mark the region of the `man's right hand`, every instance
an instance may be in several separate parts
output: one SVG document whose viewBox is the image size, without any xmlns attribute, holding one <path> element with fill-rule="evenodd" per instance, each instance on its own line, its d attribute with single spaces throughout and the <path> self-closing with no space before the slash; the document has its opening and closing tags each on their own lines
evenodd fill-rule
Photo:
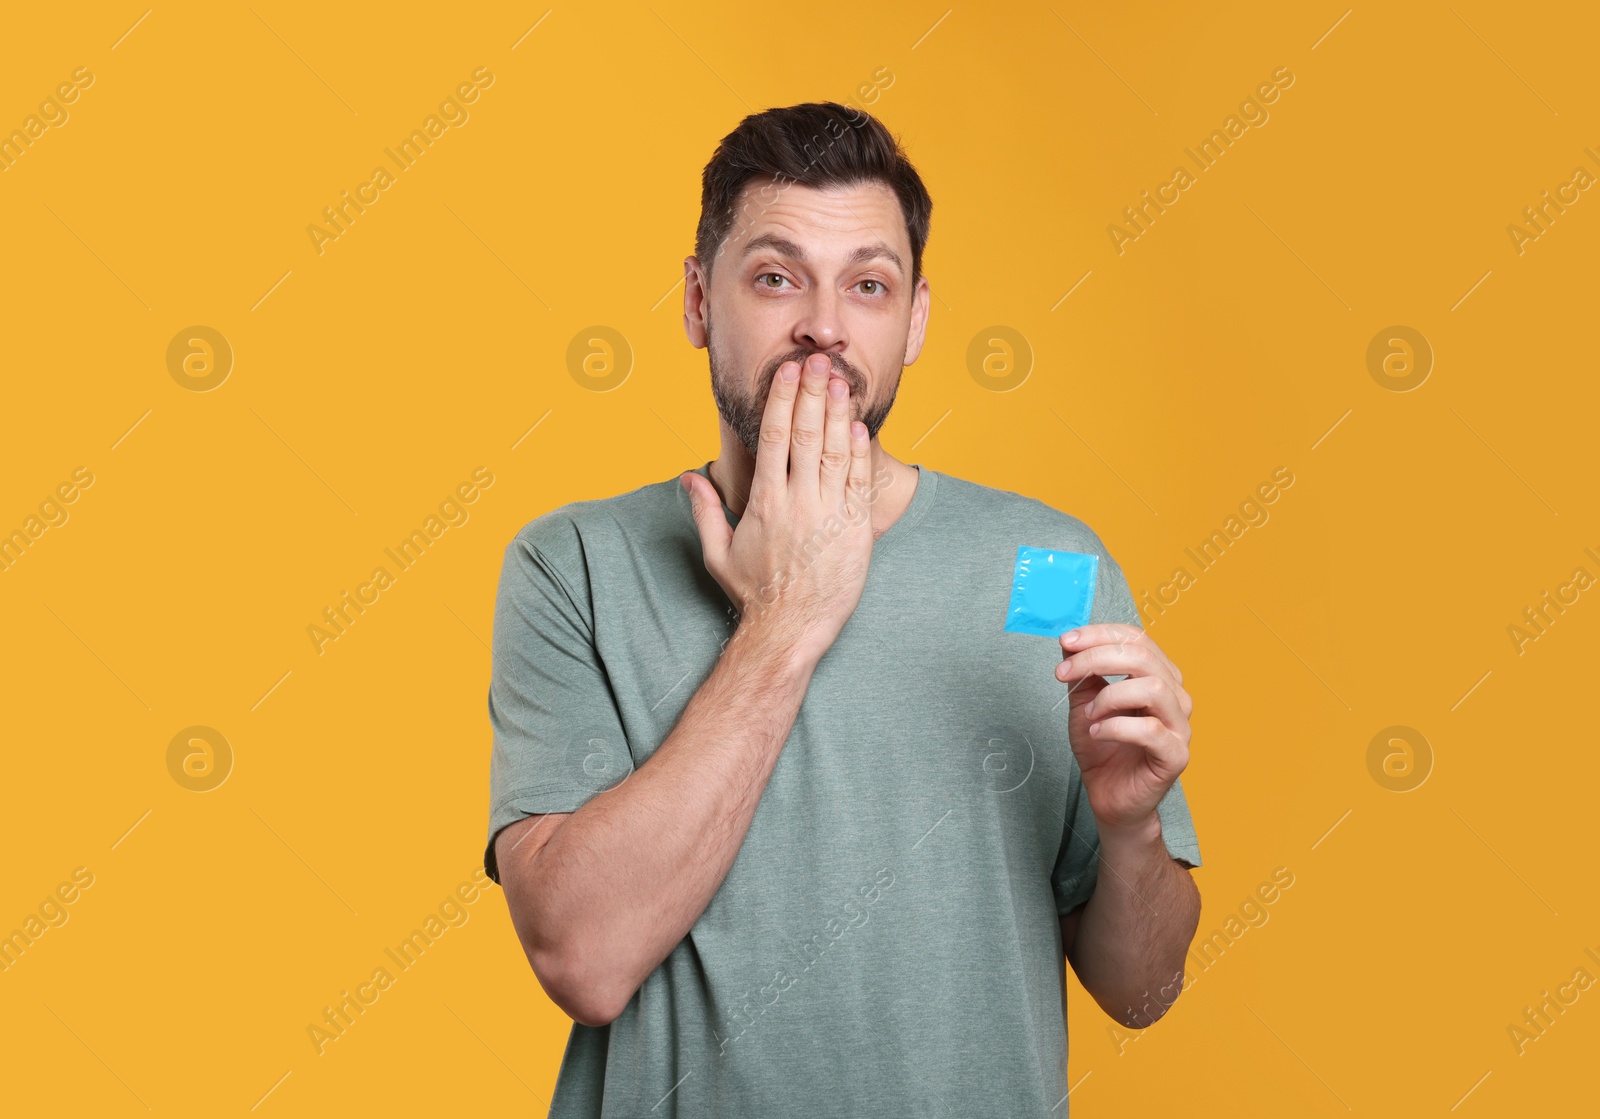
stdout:
<svg viewBox="0 0 1600 1119">
<path fill-rule="evenodd" d="M 736 528 L 729 528 L 716 487 L 698 473 L 686 472 L 680 479 L 689 491 L 706 567 L 741 615 L 740 630 L 750 627 L 815 664 L 831 646 L 858 603 L 865 584 L 873 543 L 870 510 L 870 443 L 864 424 L 851 420 L 848 382 L 834 375 L 827 355 L 811 354 L 804 363 L 785 362 L 773 378 L 766 404 L 749 500 Z"/>
</svg>

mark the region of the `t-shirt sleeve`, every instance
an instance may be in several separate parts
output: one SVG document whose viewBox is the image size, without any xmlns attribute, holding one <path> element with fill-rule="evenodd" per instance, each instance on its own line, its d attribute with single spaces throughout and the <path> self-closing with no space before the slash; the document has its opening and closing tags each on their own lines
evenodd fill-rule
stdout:
<svg viewBox="0 0 1600 1119">
<path fill-rule="evenodd" d="M 1089 801 L 1074 768 L 1060 852 L 1051 878 L 1059 914 L 1064 914 L 1088 901 L 1097 882 L 1099 836 Z M 1157 806 L 1165 846 L 1173 858 L 1190 866 L 1201 866 L 1201 857 L 1196 833 L 1180 778 L 1174 782 Z M 1138 612 L 1122 570 L 1102 547 L 1091 622 L 1117 622 L 1143 628 Z M 1113 682 L 1123 677 L 1110 677 Z"/>
<path fill-rule="evenodd" d="M 1089 900 L 1094 891 L 1098 875 L 1099 836 L 1087 794 L 1075 779 L 1072 799 L 1068 806 L 1063 843 L 1052 878 L 1058 913 L 1065 914 Z M 1157 807 L 1164 842 L 1170 857 L 1190 866 L 1201 866 L 1201 855 L 1180 778 L 1174 782 Z"/>
<path fill-rule="evenodd" d="M 494 848 L 494 839 L 504 826 L 532 814 L 573 812 L 598 793 L 622 781 L 633 769 L 632 758 L 609 678 L 595 647 L 592 604 L 584 577 L 567 578 L 536 544 L 527 528 L 507 546 L 498 588 L 493 627 L 492 665 L 488 707 L 493 736 L 488 840 L 484 855 L 485 871 L 497 884 L 500 880 Z M 568 539 L 574 536 L 570 523 L 563 528 Z"/>
</svg>

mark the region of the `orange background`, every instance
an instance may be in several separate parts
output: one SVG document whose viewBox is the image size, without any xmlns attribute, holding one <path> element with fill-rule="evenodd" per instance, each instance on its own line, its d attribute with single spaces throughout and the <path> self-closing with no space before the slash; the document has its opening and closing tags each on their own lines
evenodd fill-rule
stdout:
<svg viewBox="0 0 1600 1119">
<path fill-rule="evenodd" d="M 94 880 L 0 977 L 6 1112 L 306 1115 L 546 1108 L 570 1023 L 540 992 L 493 889 L 320 1056 L 306 1032 L 478 868 L 487 813 L 489 638 L 502 550 L 521 525 L 552 507 L 665 479 L 717 453 L 706 361 L 681 332 L 681 260 L 692 248 L 702 164 L 744 113 L 810 99 L 857 100 L 900 134 L 934 197 L 930 344 L 906 376 L 882 442 L 901 459 L 1045 500 L 1095 527 L 1142 595 L 1187 566 L 1192 581 L 1151 625 L 1197 700 L 1187 791 L 1204 851 L 1202 939 L 1282 866 L 1295 880 L 1148 1032 L 1121 1041 L 1075 981 L 1068 992 L 1075 1115 L 1565 1115 L 1592 1095 L 1600 990 L 1581 996 L 1520 1052 L 1508 1029 L 1581 968 L 1600 977 L 1600 923 L 1583 791 L 1597 778 L 1589 704 L 1600 615 L 1600 513 L 1587 446 L 1595 407 L 1594 276 L 1600 201 L 1588 190 L 1520 250 L 1507 228 L 1582 167 L 1600 177 L 1600 108 L 1591 53 L 1600 23 L 1587 7 L 1241 5 L 807 6 L 692 5 L 395 9 L 270 1 L 252 6 L 14 6 L 5 18 L 0 130 L 19 128 L 81 66 L 94 80 L 0 177 L 6 248 L 0 531 L 20 530 L 80 467 L 94 477 L 0 576 L 7 696 L 0 932 L 21 926 L 78 866 Z M 481 467 L 495 478 L 419 562 L 319 654 L 306 630 Z M 468 112 L 319 254 L 306 230 L 481 66 L 493 77 Z M 1295 80 L 1208 172 L 1186 156 L 1282 66 Z M 1207 571 L 1185 558 L 1281 467 L 1296 479 Z M 1107 229 L 1181 165 L 1197 180 L 1120 253 Z M 628 372 L 604 393 L 569 368 L 569 344 L 600 325 L 621 336 L 588 365 Z M 1508 629 L 1582 567 L 1589 585 L 1521 649 Z M 198 325 L 225 340 L 233 360 L 216 388 L 183 382 L 205 369 Z M 227 744 L 185 780 L 178 779 L 196 726 Z M 1409 354 L 1393 337 L 1427 340 L 1427 378 L 1398 392 Z M 1027 377 L 1004 393 L 990 377 L 1010 362 Z"/>
</svg>

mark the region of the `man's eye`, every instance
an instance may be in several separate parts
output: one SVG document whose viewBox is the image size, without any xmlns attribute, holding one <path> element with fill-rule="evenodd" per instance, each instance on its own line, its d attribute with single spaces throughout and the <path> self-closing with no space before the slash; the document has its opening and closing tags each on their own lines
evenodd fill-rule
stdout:
<svg viewBox="0 0 1600 1119">
<path fill-rule="evenodd" d="M 875 280 L 869 279 L 861 281 L 861 285 L 871 285 L 871 290 L 863 292 L 864 294 L 873 295 L 881 294 L 883 287 L 882 282 Z"/>
<path fill-rule="evenodd" d="M 758 281 L 762 281 L 762 286 L 768 286 L 770 289 L 778 285 L 764 282 L 771 279 L 783 282 L 787 282 L 787 278 L 777 273 L 766 273 L 757 277 Z"/>
</svg>

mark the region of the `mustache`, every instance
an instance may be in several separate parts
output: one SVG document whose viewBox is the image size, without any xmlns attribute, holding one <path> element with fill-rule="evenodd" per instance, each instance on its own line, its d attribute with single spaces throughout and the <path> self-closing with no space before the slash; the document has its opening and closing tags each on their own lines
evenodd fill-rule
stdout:
<svg viewBox="0 0 1600 1119">
<path fill-rule="evenodd" d="M 764 371 L 762 376 L 763 398 L 770 393 L 773 380 L 782 364 L 792 361 L 803 364 L 812 353 L 823 353 L 828 358 L 835 373 L 847 382 L 852 401 L 859 401 L 864 397 L 866 390 L 866 379 L 859 369 L 841 356 L 811 349 L 799 348 L 774 359 Z"/>
</svg>

